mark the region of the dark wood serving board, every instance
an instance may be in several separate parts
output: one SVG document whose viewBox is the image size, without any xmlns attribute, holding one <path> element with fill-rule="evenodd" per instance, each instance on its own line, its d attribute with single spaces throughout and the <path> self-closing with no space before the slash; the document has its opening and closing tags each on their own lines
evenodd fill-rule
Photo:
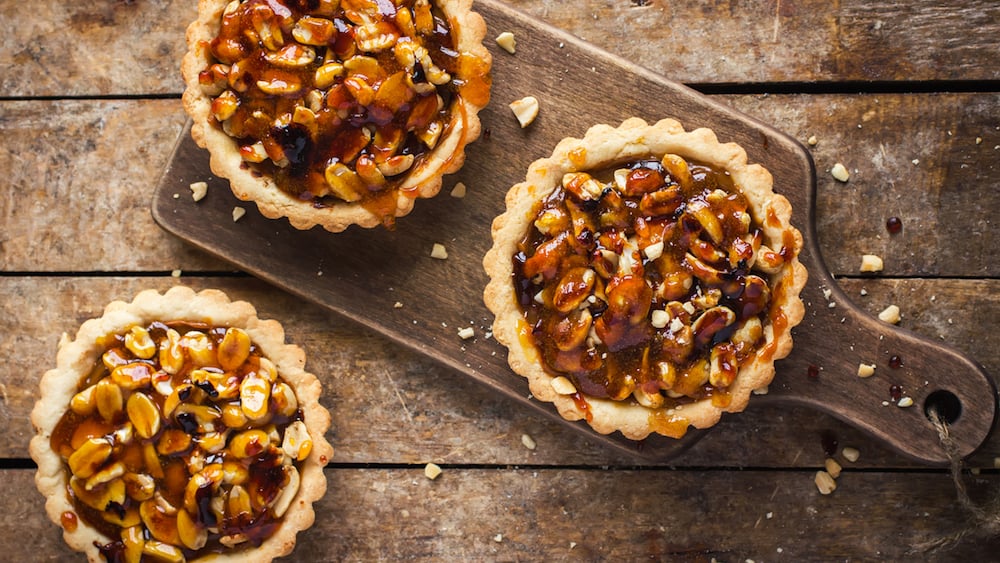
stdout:
<svg viewBox="0 0 1000 563">
<path fill-rule="evenodd" d="M 601 437 L 584 424 L 563 421 L 550 405 L 530 399 L 525 381 L 508 369 L 505 349 L 487 335 L 493 318 L 482 302 L 482 292 L 487 280 L 480 261 L 491 245 L 490 223 L 502 211 L 505 192 L 522 179 L 531 161 L 548 155 L 563 136 L 582 136 L 593 123 L 617 124 L 634 115 L 651 122 L 671 116 L 688 128 L 711 127 L 722 141 L 736 141 L 746 149 L 752 162 L 761 163 L 773 173 L 776 190 L 793 202 L 795 223 L 806 238 L 801 258 L 811 276 L 802 296 L 807 306 L 806 320 L 794 330 L 793 354 L 777 363 L 777 374 L 768 394 L 752 397 L 751 402 L 785 402 L 807 405 L 847 421 L 914 459 L 936 464 L 948 460 L 925 410 L 936 405 L 950 421 L 961 455 L 969 455 L 987 438 L 996 417 L 997 397 L 992 381 L 975 362 L 940 344 L 869 317 L 847 298 L 827 270 L 818 251 L 814 217 L 815 171 L 810 155 L 798 142 L 773 129 L 693 91 L 600 50 L 492 0 L 477 0 L 476 7 L 488 24 L 487 44 L 494 57 L 492 104 L 481 113 L 485 134 L 467 149 L 467 160 L 461 172 L 448 177 L 438 198 L 418 201 L 412 214 L 399 220 L 395 231 L 351 229 L 343 233 L 295 230 L 284 220 L 266 220 L 252 204 L 235 200 L 226 181 L 211 176 L 207 153 L 195 146 L 186 128 L 154 193 L 153 217 L 166 230 L 272 284 L 351 319 L 519 401 L 542 414 L 634 456 L 663 461 L 676 456 L 705 434 L 692 429 L 681 441 L 652 436 L 639 446 L 617 434 Z M 539 98 L 541 110 L 536 122 L 521 130 L 507 104 L 528 94 Z M 516 56 L 499 49 L 491 39 L 503 31 L 512 31 L 517 39 Z M 915 404 L 909 408 L 896 407 L 890 400 L 890 385 L 897 385 Z M 197 181 L 209 182 L 209 197 L 193 203 L 188 185 Z M 861 380 L 856 374 L 859 363 L 877 364 L 875 377 Z M 469 187 L 464 199 L 448 197 L 453 184 L 460 181 Z M 447 260 L 430 258 L 434 243 L 446 245 Z M 476 330 L 474 339 L 461 340 L 458 330 L 471 325 Z M 236 205 L 248 211 L 235 224 L 231 215 Z M 893 354 L 905 358 L 902 368 L 888 367 Z"/>
</svg>

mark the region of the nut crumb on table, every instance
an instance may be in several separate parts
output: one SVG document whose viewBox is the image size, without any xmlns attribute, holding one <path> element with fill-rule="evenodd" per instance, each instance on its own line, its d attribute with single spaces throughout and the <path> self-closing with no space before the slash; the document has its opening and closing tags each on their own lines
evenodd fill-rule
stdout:
<svg viewBox="0 0 1000 563">
<path fill-rule="evenodd" d="M 442 469 L 437 464 L 433 463 L 427 463 L 424 470 L 425 477 L 431 480 L 435 480 L 442 474 Z"/>
</svg>

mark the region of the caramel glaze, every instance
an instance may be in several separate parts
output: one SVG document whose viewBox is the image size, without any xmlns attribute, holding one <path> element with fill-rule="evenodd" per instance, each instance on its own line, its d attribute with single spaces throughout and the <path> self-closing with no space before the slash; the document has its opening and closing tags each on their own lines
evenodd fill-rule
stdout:
<svg viewBox="0 0 1000 563">
<path fill-rule="evenodd" d="M 66 459 L 89 438 L 108 437 L 113 441 L 112 459 L 123 461 L 128 472 L 150 473 L 143 455 L 143 442 L 155 443 L 167 430 L 180 429 L 195 437 L 198 425 L 182 417 L 163 417 L 160 431 L 148 441 L 135 436 L 130 444 L 115 443 L 113 431 L 128 419 L 124 409 L 115 419 L 107 423 L 98 412 L 84 416 L 69 410 L 60 418 L 50 438 L 51 449 Z M 242 533 L 248 538 L 247 546 L 260 545 L 280 524 L 265 510 L 254 519 L 242 518 L 218 522 L 207 506 L 200 507 L 199 520 L 204 524 L 218 527 L 218 533 L 210 533 L 206 544 L 197 554 L 234 551 L 218 543 L 223 535 Z M 282 457 L 274 451 L 265 451 L 256 457 L 242 460 L 250 475 L 248 485 L 260 492 L 260 498 L 273 499 L 285 484 L 286 478 L 281 471 Z M 158 456 L 162 477 L 155 478 L 157 491 L 174 506 L 183 506 L 185 489 L 190 477 L 183 456 L 190 452 L 189 448 L 181 453 Z M 105 518 L 104 513 L 89 506 L 76 497 L 72 488 L 67 484 L 67 492 L 79 518 L 109 538 L 120 538 L 121 528 Z M 198 330 L 208 335 L 217 350 L 227 329 L 195 323 L 154 322 L 146 327 L 153 339 L 159 341 L 170 327 L 183 335 L 192 330 Z M 106 348 L 106 353 L 119 356 L 133 362 L 149 364 L 155 372 L 159 367 L 157 354 L 148 360 L 136 359 L 125 346 L 123 335 L 108 335 L 100 344 Z M 81 381 L 77 391 L 81 391 L 110 374 L 108 369 L 99 358 L 88 376 Z M 261 351 L 252 343 L 249 358 L 237 370 L 239 378 L 260 367 Z M 98 546 L 108 561 L 115 561 L 124 556 L 122 541 L 114 541 Z M 104 510 L 119 517 L 138 509 L 138 503 L 127 496 L 124 505 L 112 503 Z M 290 418 L 275 413 L 270 422 L 282 433 L 289 424 L 303 417 L 300 409 Z M 174 388 L 191 381 L 186 377 L 192 368 L 188 359 L 185 365 L 172 379 Z M 206 455 L 205 464 L 220 463 L 228 459 L 225 451 Z M 151 390 L 148 394 L 162 413 L 165 397 Z M 75 526 L 77 518 L 69 519 L 63 514 L 63 525 Z M 225 431 L 225 425 L 220 418 L 215 424 L 218 431 Z M 185 549 L 185 555 L 191 559 L 197 552 Z"/>
<path fill-rule="evenodd" d="M 333 21 L 337 31 L 325 47 L 316 47 L 316 60 L 299 68 L 279 68 L 266 61 L 263 41 L 252 39 L 254 5 L 267 5 L 287 23 L 315 13 L 318 3 L 307 0 L 247 0 L 235 11 L 223 15 L 220 31 L 209 47 L 216 62 L 239 66 L 247 89 L 239 94 L 239 106 L 228 122 L 228 131 L 242 147 L 261 140 L 266 148 L 279 147 L 289 164 L 281 168 L 269 159 L 257 164 L 243 163 L 259 174 L 272 176 L 280 189 L 320 209 L 343 201 L 329 194 L 324 172 L 329 164 L 340 162 L 353 166 L 359 157 L 386 158 L 391 144 L 398 147 L 393 154 L 415 156 L 411 171 L 419 168 L 423 156 L 430 152 L 414 133 L 435 120 L 449 128 L 451 111 L 461 105 L 454 102 L 463 97 L 472 103 L 485 105 L 490 93 L 489 64 L 470 54 L 458 52 L 447 18 L 435 7 L 433 32 L 421 38 L 434 64 L 454 78 L 424 94 L 408 89 L 401 99 L 388 99 L 378 96 L 366 106 L 354 98 L 344 83 L 347 74 L 341 76 L 325 91 L 312 87 L 316 70 L 326 62 L 341 62 L 357 54 L 377 59 L 377 68 L 360 75 L 375 91 L 388 80 L 401 80 L 404 70 L 390 49 L 375 53 L 361 52 L 355 44 L 356 28 L 340 6 L 333 16 L 322 16 Z M 385 186 L 371 187 L 359 202 L 391 227 L 400 185 L 406 174 L 391 179 Z M 291 115 L 313 89 L 324 93 L 323 108 L 316 113 L 316 130 L 294 122 L 275 127 L 276 116 Z M 413 6 L 413 0 L 401 2 L 379 2 L 380 25 L 400 36 L 405 35 L 394 19 L 399 8 Z M 255 81 L 267 78 L 308 85 L 291 94 L 271 95 L 260 90 Z M 415 83 L 427 80 L 419 61 L 410 75 Z M 288 43 L 292 41 L 292 26 L 283 23 L 281 33 Z M 211 83 L 210 69 L 202 72 L 202 83 Z M 439 106 L 438 95 L 445 102 Z"/>
<path fill-rule="evenodd" d="M 599 198 L 588 200 L 560 185 L 537 207 L 536 220 L 549 211 L 569 217 L 569 224 L 545 233 L 533 227 L 521 241 L 513 261 L 515 292 L 546 371 L 571 378 L 580 392 L 573 397 L 580 410 L 589 415 L 585 397 L 629 400 L 636 388 L 650 394 L 660 393 L 666 408 L 708 398 L 717 406 L 725 408 L 731 400 L 727 390 L 740 365 L 756 353 L 770 358 L 776 350 L 760 348 L 764 339 L 761 334 L 749 345 L 730 342 L 735 331 L 753 317 L 779 334 L 787 328 L 787 321 L 779 308 L 770 309 L 770 291 L 783 291 L 781 286 L 770 288 L 765 275 L 748 266 L 755 250 L 748 239 L 760 244 L 760 220 L 753 217 L 748 228 L 741 213 L 749 213 L 748 203 L 726 172 L 689 161 L 690 181 L 680 182 L 666 171 L 660 162 L 652 159 L 630 163 L 626 190 L 610 187 L 612 171 L 594 174 L 605 187 Z M 722 272 L 714 280 L 685 258 L 695 249 L 705 249 L 711 238 L 692 212 L 711 200 L 710 208 L 721 224 L 722 240 L 711 246 L 737 253 L 706 262 Z M 688 350 L 679 352 L 670 326 L 655 328 L 650 319 L 652 310 L 666 308 L 688 326 L 704 316 Z M 712 293 L 718 297 L 717 305 L 730 309 L 736 316 L 734 323 L 703 306 L 692 314 L 676 306 Z M 640 251 L 631 253 L 639 265 L 632 273 L 617 271 L 607 260 L 608 250 L 620 256 L 627 240 L 635 240 Z M 719 368 L 731 376 L 724 385 L 714 386 L 704 376 L 714 348 Z M 597 274 L 590 297 L 578 307 L 561 306 L 587 294 L 586 276 L 572 274 L 588 268 Z M 567 336 L 586 311 L 592 320 L 590 338 Z M 683 435 L 687 421 L 662 419 L 656 422 L 671 434 Z M 794 251 L 794 240 L 786 237 L 776 259 L 787 262 Z M 651 261 L 642 251 L 649 243 L 663 241 L 662 255 Z M 653 367 L 662 361 L 672 364 L 675 376 L 671 382 Z M 686 290 L 678 280 L 691 280 Z M 721 200 L 717 189 L 727 194 Z M 670 200 L 669 205 L 651 205 Z"/>
</svg>

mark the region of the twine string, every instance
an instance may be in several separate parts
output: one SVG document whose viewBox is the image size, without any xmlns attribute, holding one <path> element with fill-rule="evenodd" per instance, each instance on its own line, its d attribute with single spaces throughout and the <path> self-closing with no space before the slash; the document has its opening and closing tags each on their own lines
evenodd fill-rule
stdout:
<svg viewBox="0 0 1000 563">
<path fill-rule="evenodd" d="M 976 505 L 969 497 L 962 475 L 963 464 L 958 446 L 951 434 L 946 421 L 942 419 L 936 409 L 930 408 L 927 414 L 938 433 L 940 442 L 948 457 L 950 464 L 950 472 L 959 504 L 968 516 L 968 523 L 957 532 L 913 546 L 911 552 L 926 553 L 955 547 L 969 537 L 1000 537 L 1000 497 L 992 502 L 993 510 Z"/>
</svg>

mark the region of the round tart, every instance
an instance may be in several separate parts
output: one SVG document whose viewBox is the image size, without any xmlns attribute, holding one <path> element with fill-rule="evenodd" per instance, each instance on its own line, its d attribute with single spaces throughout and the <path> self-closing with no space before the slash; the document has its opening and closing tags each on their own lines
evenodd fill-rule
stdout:
<svg viewBox="0 0 1000 563">
<path fill-rule="evenodd" d="M 222 292 L 175 287 L 162 295 L 152 290 L 139 293 L 131 303 L 112 302 L 100 318 L 85 321 L 73 341 L 64 336 L 58 351 L 57 366 L 42 377 L 41 395 L 30 416 L 37 433 L 29 447 L 37 466 L 36 485 L 46 499 L 47 514 L 62 530 L 69 547 L 86 553 L 91 561 L 188 560 L 267 561 L 292 551 L 297 533 L 314 523 L 313 505 L 327 490 L 323 468 L 334 452 L 323 436 L 330 424 L 329 412 L 318 403 L 321 387 L 316 377 L 304 370 L 305 354 L 297 347 L 285 344 L 283 329 L 277 321 L 258 319 L 254 308 L 246 302 L 231 302 Z"/>
<path fill-rule="evenodd" d="M 211 170 L 217 175 L 228 179 L 236 198 L 256 203 L 261 213 L 269 218 L 286 217 L 295 228 L 306 229 L 318 225 L 335 233 L 351 225 L 392 227 L 396 218 L 410 212 L 416 198 L 432 197 L 439 192 L 443 175 L 457 171 L 464 163 L 464 147 L 480 135 L 478 111 L 489 102 L 491 57 L 482 44 L 486 29 L 483 19 L 471 10 L 472 0 L 199 0 L 198 19 L 187 28 L 188 51 L 183 60 L 184 106 L 193 120 L 192 135 L 197 144 L 211 152 Z"/>
<path fill-rule="evenodd" d="M 745 151 L 734 143 L 722 144 L 708 128 L 686 132 L 677 121 L 666 119 L 651 126 L 633 117 L 617 128 L 598 124 L 581 139 L 566 138 L 557 145 L 552 156 L 532 163 L 525 180 L 507 193 L 505 213 L 495 219 L 492 229 L 494 245 L 483 260 L 490 280 L 485 292 L 486 304 L 496 316 L 493 327 L 497 340 L 508 347 L 510 367 L 528 380 L 534 398 L 554 403 L 564 419 L 586 421 L 599 433 L 619 431 L 630 439 L 641 439 L 653 433 L 679 438 L 692 426 L 703 429 L 716 423 L 723 412 L 743 411 L 753 390 L 763 390 L 774 377 L 774 360 L 785 357 L 792 348 L 790 329 L 800 322 L 805 310 L 798 296 L 808 276 L 797 258 L 803 237 L 790 225 L 791 207 L 786 198 L 773 192 L 771 174 L 760 165 L 748 165 Z"/>
</svg>

